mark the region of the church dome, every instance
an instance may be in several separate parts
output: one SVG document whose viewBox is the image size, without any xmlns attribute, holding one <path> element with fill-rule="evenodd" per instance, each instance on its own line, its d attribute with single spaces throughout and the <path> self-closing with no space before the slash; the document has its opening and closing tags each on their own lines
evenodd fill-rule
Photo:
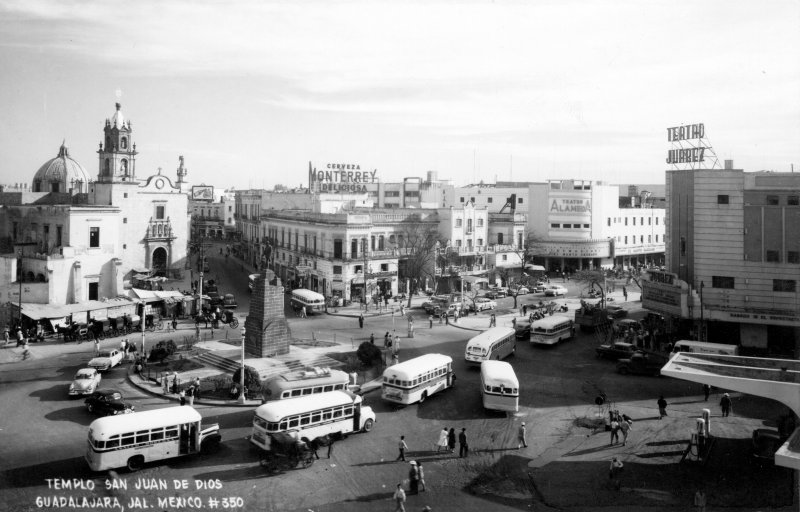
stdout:
<svg viewBox="0 0 800 512">
<path fill-rule="evenodd" d="M 63 142 L 59 150 L 58 156 L 48 161 L 38 169 L 34 177 L 32 191 L 37 192 L 70 192 L 74 194 L 88 192 L 89 174 L 79 163 L 70 157 L 67 147 Z"/>
</svg>

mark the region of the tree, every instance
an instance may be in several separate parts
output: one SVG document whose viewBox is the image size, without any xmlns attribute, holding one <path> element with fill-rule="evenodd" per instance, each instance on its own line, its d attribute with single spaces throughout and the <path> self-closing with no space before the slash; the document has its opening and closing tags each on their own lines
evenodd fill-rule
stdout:
<svg viewBox="0 0 800 512">
<path fill-rule="evenodd" d="M 362 342 L 357 349 L 356 355 L 359 360 L 364 366 L 368 367 L 372 366 L 377 362 L 382 360 L 382 353 L 379 348 L 370 342 Z"/>
<path fill-rule="evenodd" d="M 261 389 L 261 383 L 258 371 L 254 368 L 250 366 L 244 366 L 245 372 L 244 386 L 250 391 L 257 391 Z M 240 379 L 241 366 L 235 370 L 232 379 L 233 383 L 237 385 L 241 382 Z"/>
<path fill-rule="evenodd" d="M 397 231 L 398 243 L 405 272 L 405 277 L 410 280 L 410 288 L 408 292 L 408 307 L 411 307 L 411 296 L 418 290 L 421 283 L 427 277 L 435 279 L 435 260 L 437 249 L 437 242 L 442 243 L 438 230 L 438 220 L 434 215 L 425 216 L 421 213 L 415 213 L 399 223 Z"/>
<path fill-rule="evenodd" d="M 535 255 L 540 251 L 544 239 L 533 231 L 527 232 L 523 246 L 516 245 L 512 245 L 507 252 L 516 255 L 519 262 L 519 277 L 516 276 L 517 267 L 501 267 L 497 269 L 508 290 L 508 295 L 514 298 L 514 308 L 518 308 L 517 299 L 519 292 L 519 286 L 527 285 L 531 283 L 532 277 L 525 267 L 532 262 Z"/>
<path fill-rule="evenodd" d="M 606 301 L 606 272 L 602 269 L 585 269 L 576 271 L 572 276 L 571 279 L 588 287 L 590 290 L 595 289 L 599 290 L 601 297 L 601 307 L 605 307 Z"/>
</svg>

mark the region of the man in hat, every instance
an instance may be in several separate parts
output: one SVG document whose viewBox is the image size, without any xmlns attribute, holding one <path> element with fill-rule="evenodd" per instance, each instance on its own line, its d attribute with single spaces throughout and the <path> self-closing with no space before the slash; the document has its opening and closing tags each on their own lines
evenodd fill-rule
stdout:
<svg viewBox="0 0 800 512">
<path fill-rule="evenodd" d="M 720 404 L 722 411 L 722 416 L 725 417 L 729 416 L 731 407 L 731 401 L 730 397 L 728 393 L 724 393 L 721 399 Z"/>
<path fill-rule="evenodd" d="M 525 422 L 522 422 L 518 430 L 518 448 L 519 450 L 523 446 L 527 448 L 528 446 L 526 440 L 526 429 Z"/>
<path fill-rule="evenodd" d="M 418 494 L 419 479 L 419 475 L 417 466 L 417 462 L 412 460 L 409 464 L 410 464 L 409 473 L 409 494 Z"/>
</svg>

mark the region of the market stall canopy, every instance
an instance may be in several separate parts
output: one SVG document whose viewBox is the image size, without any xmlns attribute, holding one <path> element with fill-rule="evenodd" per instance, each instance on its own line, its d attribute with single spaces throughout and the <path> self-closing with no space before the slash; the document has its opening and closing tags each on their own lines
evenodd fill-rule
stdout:
<svg viewBox="0 0 800 512">
<path fill-rule="evenodd" d="M 63 319 L 74 314 L 98 312 L 96 316 L 98 319 L 105 318 L 116 308 L 122 308 L 126 306 L 132 306 L 137 305 L 138 301 L 128 297 L 120 297 L 113 299 L 109 299 L 101 301 L 92 300 L 79 303 L 59 305 L 53 304 L 27 303 L 22 303 L 22 314 L 33 320 L 48 319 L 56 320 L 56 323 L 61 324 Z"/>
<path fill-rule="evenodd" d="M 146 274 L 149 276 L 151 272 L 151 270 L 147 268 L 133 268 L 132 271 L 139 274 Z"/>
</svg>

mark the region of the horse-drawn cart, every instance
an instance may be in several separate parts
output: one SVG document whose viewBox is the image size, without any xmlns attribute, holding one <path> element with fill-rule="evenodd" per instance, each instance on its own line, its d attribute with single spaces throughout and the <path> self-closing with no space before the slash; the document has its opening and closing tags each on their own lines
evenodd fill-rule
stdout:
<svg viewBox="0 0 800 512">
<path fill-rule="evenodd" d="M 269 434 L 271 439 L 269 450 L 264 452 L 260 462 L 261 466 L 270 472 L 277 472 L 295 469 L 299 467 L 305 468 L 309 467 L 314 463 L 315 457 L 314 452 L 308 444 L 302 440 L 295 438 L 291 434 L 284 432 L 278 432 Z"/>
</svg>

